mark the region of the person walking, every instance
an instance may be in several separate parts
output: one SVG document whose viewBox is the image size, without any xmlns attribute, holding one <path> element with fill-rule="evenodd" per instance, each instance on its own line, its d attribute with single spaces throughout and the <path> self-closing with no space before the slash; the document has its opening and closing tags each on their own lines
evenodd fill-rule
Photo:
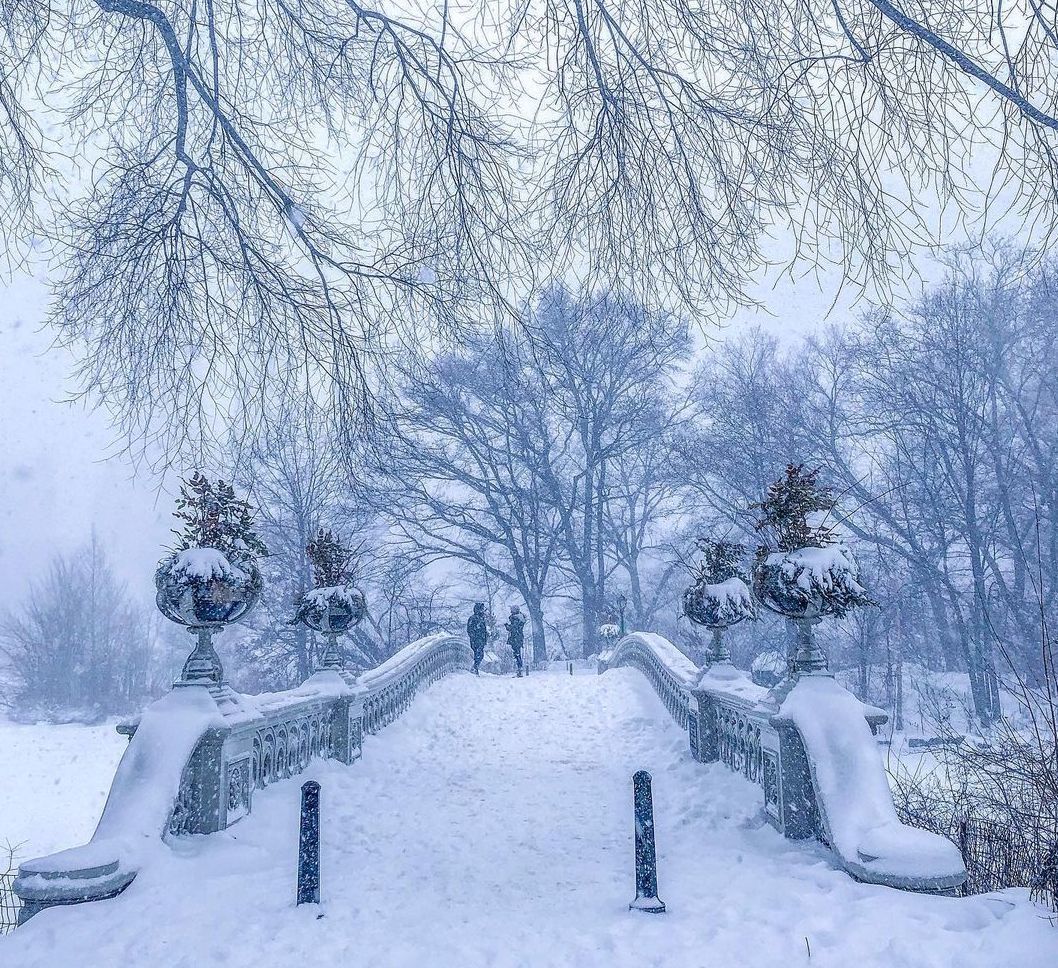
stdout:
<svg viewBox="0 0 1058 968">
<path fill-rule="evenodd" d="M 483 660 L 488 636 L 488 627 L 484 603 L 479 602 L 474 605 L 473 613 L 467 623 L 467 633 L 473 654 L 473 670 L 475 675 L 480 675 L 480 666 Z"/>
<path fill-rule="evenodd" d="M 508 643 L 515 657 L 517 668 L 517 677 L 523 677 L 523 663 L 522 654 L 524 642 L 524 629 L 525 619 L 518 606 L 513 606 L 509 619 L 505 626 L 508 631 Z"/>
</svg>

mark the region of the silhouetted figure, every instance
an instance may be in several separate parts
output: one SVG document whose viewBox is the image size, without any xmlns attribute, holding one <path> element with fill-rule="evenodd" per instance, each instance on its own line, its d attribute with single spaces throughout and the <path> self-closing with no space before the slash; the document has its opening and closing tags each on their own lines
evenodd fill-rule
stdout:
<svg viewBox="0 0 1058 968">
<path fill-rule="evenodd" d="M 505 627 L 508 631 L 508 643 L 515 657 L 517 668 L 517 676 L 522 678 L 523 672 L 522 652 L 524 643 L 524 628 L 525 620 L 518 606 L 513 606 L 509 619 Z"/>
<path fill-rule="evenodd" d="M 488 628 L 484 603 L 476 603 L 471 616 L 467 624 L 467 633 L 473 654 L 474 663 L 473 668 L 474 673 L 478 676 L 481 663 L 484 657 L 488 634 Z"/>
</svg>

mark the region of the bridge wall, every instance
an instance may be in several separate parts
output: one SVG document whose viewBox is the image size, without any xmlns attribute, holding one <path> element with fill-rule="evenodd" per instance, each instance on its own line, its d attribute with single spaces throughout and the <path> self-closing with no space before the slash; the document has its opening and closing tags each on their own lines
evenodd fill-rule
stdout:
<svg viewBox="0 0 1058 968">
<path fill-rule="evenodd" d="M 140 719 L 119 728 L 131 741 L 120 763 L 97 828 L 89 844 L 23 863 L 13 886 L 21 901 L 20 924 L 45 907 L 99 900 L 117 895 L 130 884 L 152 850 L 171 837 L 219 832 L 252 812 L 254 791 L 301 773 L 315 759 L 334 759 L 347 764 L 361 757 L 364 732 L 374 734 L 399 716 L 418 692 L 449 672 L 470 668 L 473 659 L 467 643 L 443 632 L 411 643 L 382 665 L 359 676 L 333 670 L 319 671 L 294 690 L 250 696 L 202 685 L 180 686 L 148 707 Z"/>
<path fill-rule="evenodd" d="M 676 722 L 687 731 L 691 755 L 701 763 L 719 762 L 761 788 L 763 816 L 789 839 L 817 839 L 832 849 L 841 867 L 857 879 L 903 889 L 928 892 L 951 892 L 965 880 L 966 872 L 958 849 L 946 839 L 899 823 L 873 736 L 886 717 L 882 711 L 864 705 L 827 674 L 786 680 L 771 691 L 759 686 L 728 662 L 713 663 L 701 670 L 671 643 L 657 634 L 631 633 L 600 657 L 599 672 L 624 665 L 643 671 Z"/>
</svg>

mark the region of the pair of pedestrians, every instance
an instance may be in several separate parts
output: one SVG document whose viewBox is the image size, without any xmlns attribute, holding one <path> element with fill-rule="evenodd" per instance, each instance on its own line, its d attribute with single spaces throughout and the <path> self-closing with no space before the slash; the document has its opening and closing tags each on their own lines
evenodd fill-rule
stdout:
<svg viewBox="0 0 1058 968">
<path fill-rule="evenodd" d="M 473 612 L 467 624 L 467 632 L 474 658 L 473 673 L 478 674 L 483 659 L 488 635 L 488 628 L 484 603 L 476 603 Z M 524 618 L 518 606 L 513 606 L 509 618 L 505 626 L 508 632 L 507 640 L 516 660 L 518 678 L 523 675 Z"/>
</svg>

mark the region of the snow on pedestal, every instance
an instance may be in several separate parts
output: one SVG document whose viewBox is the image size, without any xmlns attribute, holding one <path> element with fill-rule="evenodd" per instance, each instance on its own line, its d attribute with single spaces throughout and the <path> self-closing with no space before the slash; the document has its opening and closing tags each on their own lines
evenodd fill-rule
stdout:
<svg viewBox="0 0 1058 968">
<path fill-rule="evenodd" d="M 775 720 L 793 722 L 803 742 L 811 771 L 823 833 L 847 871 L 862 880 L 906 888 L 948 890 L 961 884 L 967 875 L 958 849 L 944 837 L 903 825 L 897 816 L 876 744 L 866 720 L 866 707 L 834 679 L 823 677 L 801 678 L 783 701 Z"/>
<path fill-rule="evenodd" d="M 207 729 L 223 727 L 224 720 L 213 697 L 207 689 L 186 689 L 172 692 L 148 706 L 128 747 L 119 764 L 102 815 L 90 843 L 22 863 L 14 888 L 23 901 L 23 921 L 45 906 L 109 897 L 124 890 L 134 879 L 146 853 L 161 842 L 179 792 L 183 769 Z"/>
</svg>

